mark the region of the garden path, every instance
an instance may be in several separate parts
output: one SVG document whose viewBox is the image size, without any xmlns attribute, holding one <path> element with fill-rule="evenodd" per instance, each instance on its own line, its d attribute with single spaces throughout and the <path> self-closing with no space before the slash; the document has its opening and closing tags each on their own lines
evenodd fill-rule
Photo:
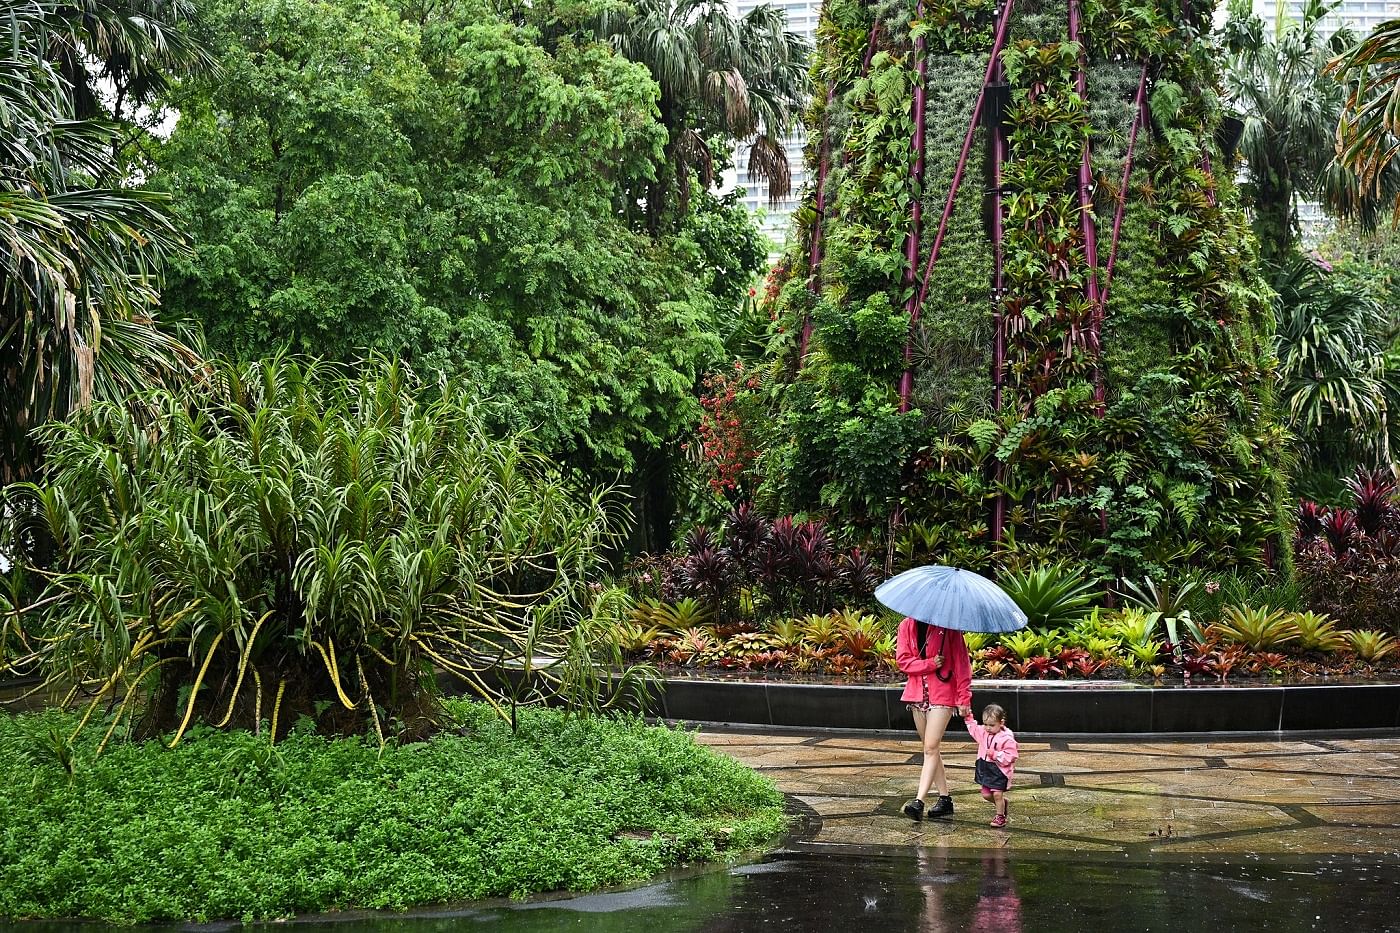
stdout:
<svg viewBox="0 0 1400 933">
<path fill-rule="evenodd" d="M 698 735 L 699 741 L 767 774 L 805 817 L 789 846 L 798 851 L 894 853 L 916 849 L 950 855 L 976 855 L 998 848 L 1023 856 L 1193 860 L 1197 857 L 1285 860 L 1289 857 L 1351 856 L 1400 861 L 1400 737 L 1313 739 L 1023 740 L 1011 798 L 1011 828 L 997 831 L 987 825 L 993 810 L 970 781 L 976 748 L 964 735 L 951 733 L 944 747 L 956 809 L 954 820 L 914 824 L 899 812 L 913 790 L 921 757 L 917 740 L 890 734 L 736 730 L 706 725 Z"/>
</svg>

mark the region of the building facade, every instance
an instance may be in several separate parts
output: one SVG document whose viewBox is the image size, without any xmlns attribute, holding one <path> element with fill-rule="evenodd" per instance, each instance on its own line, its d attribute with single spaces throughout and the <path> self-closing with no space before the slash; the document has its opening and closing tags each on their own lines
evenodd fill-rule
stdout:
<svg viewBox="0 0 1400 933">
<path fill-rule="evenodd" d="M 760 178 L 752 178 L 747 171 L 749 145 L 740 143 L 733 154 L 734 167 L 726 172 L 722 184 L 725 191 L 740 188 L 744 190 L 743 203 L 759 220 L 760 229 L 773 243 L 774 250 L 780 249 L 788 235 L 792 213 L 798 203 L 798 196 L 808 178 L 803 153 L 805 134 L 799 123 L 783 141 L 792 171 L 792 195 L 774 204 L 769 204 L 766 182 Z M 788 30 L 801 36 L 813 44 L 821 10 L 821 0 L 766 0 L 769 4 L 786 12 Z M 739 16 L 745 15 L 765 0 L 730 0 L 731 12 Z"/>
<path fill-rule="evenodd" d="M 1350 26 L 1360 36 L 1366 35 L 1383 22 L 1400 17 L 1400 3 L 1395 0 L 1342 0 L 1329 19 L 1330 31 L 1334 31 L 1344 23 Z M 1268 23 L 1275 19 L 1280 5 L 1278 0 L 1253 0 L 1253 11 Z M 1285 0 L 1283 6 L 1285 15 L 1294 19 L 1300 19 L 1305 5 L 1301 0 Z"/>
</svg>

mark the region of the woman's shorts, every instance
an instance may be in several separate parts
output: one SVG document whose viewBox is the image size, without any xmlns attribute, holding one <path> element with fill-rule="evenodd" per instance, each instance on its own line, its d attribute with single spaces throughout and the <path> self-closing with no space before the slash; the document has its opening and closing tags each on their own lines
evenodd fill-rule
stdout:
<svg viewBox="0 0 1400 933">
<path fill-rule="evenodd" d="M 952 705 L 936 704 L 932 704 L 926 701 L 905 704 L 911 712 L 922 712 L 926 713 L 936 709 L 947 709 L 956 712 L 957 707 Z"/>
</svg>

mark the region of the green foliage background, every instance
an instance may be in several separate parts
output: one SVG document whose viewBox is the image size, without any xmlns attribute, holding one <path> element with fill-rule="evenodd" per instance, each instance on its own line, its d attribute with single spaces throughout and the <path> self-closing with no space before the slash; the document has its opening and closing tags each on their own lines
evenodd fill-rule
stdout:
<svg viewBox="0 0 1400 933">
<path fill-rule="evenodd" d="M 1004 174 L 1006 294 L 999 307 L 1008 321 L 1005 404 L 992 411 L 991 159 L 980 128 L 913 342 L 915 382 L 911 411 L 900 415 L 897 389 L 907 326 L 904 245 L 912 199 L 924 201 L 921 266 L 934 236 L 991 44 L 992 4 L 927 3 L 920 21 L 912 3 L 892 2 L 871 9 L 853 0 L 830 0 L 824 8 L 815 63 L 809 166 L 830 160 L 819 284 L 810 277 L 808 240 L 818 218 L 810 206 L 798 213 L 801 237 L 776 274 L 776 310 L 787 334 L 798 334 L 809 314 L 817 327 L 812 352 L 799 363 L 794 339 L 780 348 L 763 391 L 770 405 L 758 467 L 759 500 L 769 510 L 825 513 L 854 538 L 913 562 L 936 561 L 975 567 L 1069 559 L 1101 578 L 1196 567 L 1262 567 L 1283 558 L 1286 433 L 1280 425 L 1269 297 L 1231 175 L 1211 137 L 1220 120 L 1218 59 L 1207 6 L 1086 0 L 1087 101 L 1073 90 L 1077 48 L 1068 42 L 1067 6 L 1047 0 L 1018 2 L 1003 60 L 1011 95 Z M 1139 135 L 1099 357 L 1088 338 L 1093 310 L 1084 297 L 1088 274 L 1075 181 L 1083 139 L 1090 138 L 1102 283 L 1142 62 L 1147 62 L 1151 123 Z M 922 190 L 912 181 L 912 88 L 918 79 L 913 38 L 928 38 L 926 174 Z M 993 543 L 989 515 L 998 497 L 1006 507 L 1006 534 Z M 860 72 L 874 16 L 879 39 L 867 75 Z M 1092 391 L 1100 369 L 1106 397 L 1100 412 Z"/>
<path fill-rule="evenodd" d="M 655 240 L 629 227 L 623 204 L 655 174 L 666 136 L 656 111 L 657 89 L 647 71 L 588 38 L 583 24 L 594 6 L 542 4 L 504 14 L 482 0 L 423 5 L 406 0 L 213 0 L 205 10 L 206 40 L 220 63 L 221 74 L 184 83 L 172 100 L 182 118 L 157 155 L 156 184 L 170 189 L 196 255 L 178 266 L 164 295 L 168 308 L 203 322 L 212 348 L 248 359 L 289 350 L 349 361 L 368 348 L 400 355 L 422 373 L 461 376 L 479 388 L 494 427 L 534 431 L 542 445 L 589 469 L 616 470 L 696 421 L 696 377 L 721 357 L 720 320 L 737 306 L 763 256 L 761 241 L 737 201 L 698 192 L 679 232 Z"/>
<path fill-rule="evenodd" d="M 51 732 L 70 733 L 77 717 L 54 712 L 0 718 L 0 810 L 6 813 L 6 832 L 0 836 L 0 916 L 90 918 L 127 922 L 281 917 L 292 913 L 356 907 L 389 909 L 565 888 L 579 890 L 643 879 L 679 862 L 713 858 L 769 843 L 785 828 L 781 797 L 769 782 L 736 762 L 703 748 L 684 732 L 645 726 L 639 721 L 572 718 L 556 711 L 528 710 L 515 735 L 485 706 L 450 700 L 462 733 L 379 751 L 371 741 L 323 739 L 301 728 L 275 746 L 251 733 L 198 730 L 174 750 L 155 742 L 116 745 L 93 759 L 93 730 L 81 732 L 71 750 L 73 773 L 62 766 Z"/>
</svg>

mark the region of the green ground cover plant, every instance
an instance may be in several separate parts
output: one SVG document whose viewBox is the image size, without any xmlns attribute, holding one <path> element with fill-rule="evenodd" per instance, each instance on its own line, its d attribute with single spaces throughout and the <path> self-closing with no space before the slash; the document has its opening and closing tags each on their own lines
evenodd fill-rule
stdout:
<svg viewBox="0 0 1400 933">
<path fill-rule="evenodd" d="M 677 863 L 716 859 L 771 843 L 785 828 L 781 797 L 770 783 L 737 763 L 697 745 L 686 732 L 644 725 L 636 719 L 580 718 L 549 710 L 526 710 L 514 734 L 485 704 L 450 699 L 445 704 L 458 727 L 427 742 L 385 746 L 360 738 L 328 739 L 302 727 L 275 745 L 249 732 L 196 729 L 173 750 L 158 742 L 116 744 L 94 756 L 99 734 L 85 729 L 69 744 L 77 716 L 56 711 L 0 717 L 0 810 L 7 814 L 0 842 L 0 917 L 95 917 L 121 922 L 269 918 L 350 907 L 388 909 L 561 889 L 580 890 L 641 880 Z"/>
</svg>

